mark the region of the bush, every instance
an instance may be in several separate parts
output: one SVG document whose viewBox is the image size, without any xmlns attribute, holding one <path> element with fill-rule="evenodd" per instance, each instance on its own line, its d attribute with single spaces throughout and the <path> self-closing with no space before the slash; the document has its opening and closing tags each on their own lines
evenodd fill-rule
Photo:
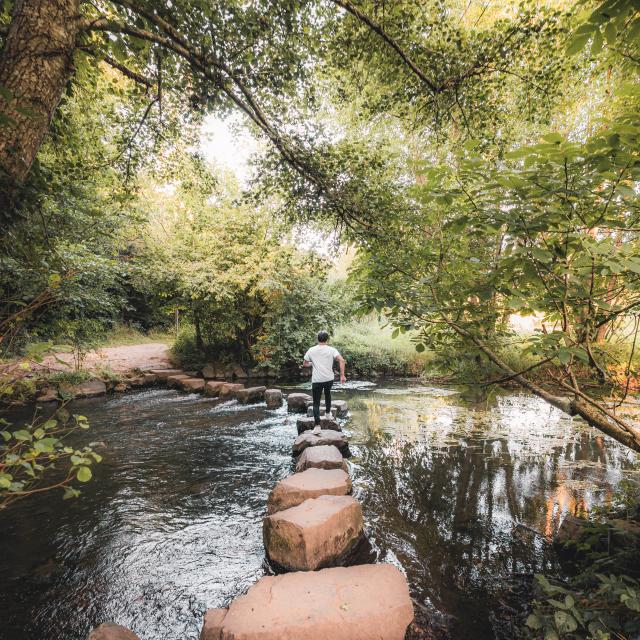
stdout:
<svg viewBox="0 0 640 640">
<path fill-rule="evenodd" d="M 199 369 L 209 360 L 214 360 L 214 354 L 206 346 L 204 351 L 198 348 L 194 326 L 185 324 L 180 330 L 178 335 L 170 350 L 171 356 L 178 366 L 186 370 Z"/>
<path fill-rule="evenodd" d="M 428 352 L 417 353 L 410 334 L 403 334 L 393 339 L 391 329 L 381 327 L 377 321 L 369 319 L 361 322 L 355 322 L 338 327 L 331 341 L 347 361 L 347 373 L 363 377 L 371 377 L 384 375 L 391 376 L 420 376 L 433 355 Z"/>
</svg>

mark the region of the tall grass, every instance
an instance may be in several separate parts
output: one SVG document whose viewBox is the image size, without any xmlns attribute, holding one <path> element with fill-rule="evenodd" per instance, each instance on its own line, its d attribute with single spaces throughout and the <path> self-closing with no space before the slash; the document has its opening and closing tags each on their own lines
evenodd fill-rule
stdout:
<svg viewBox="0 0 640 640">
<path fill-rule="evenodd" d="M 331 341 L 347 361 L 348 371 L 359 376 L 369 377 L 378 375 L 399 376 L 420 376 L 434 356 L 430 352 L 417 353 L 410 334 L 402 334 L 393 339 L 391 328 L 382 327 L 376 319 L 368 319 L 339 326 L 335 331 Z"/>
</svg>

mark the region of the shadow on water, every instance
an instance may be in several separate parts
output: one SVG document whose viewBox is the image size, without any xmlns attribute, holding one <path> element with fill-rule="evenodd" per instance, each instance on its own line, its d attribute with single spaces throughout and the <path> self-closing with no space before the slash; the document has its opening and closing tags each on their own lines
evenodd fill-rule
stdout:
<svg viewBox="0 0 640 640">
<path fill-rule="evenodd" d="M 80 499 L 66 503 L 48 495 L 20 503 L 0 516 L 2 535 L 0 613 L 1 640 L 83 640 L 91 626 L 109 619 L 131 627 L 144 640 L 196 639 L 206 607 L 224 606 L 265 572 L 261 525 L 268 493 L 277 481 L 291 472 L 290 446 L 296 433 L 295 417 L 257 405 L 245 407 L 162 390 L 154 390 L 111 399 L 78 402 L 75 410 L 88 416 L 93 428 L 81 437 L 103 443 L 104 460 Z M 543 537 L 515 524 L 521 523 L 546 535 L 553 533 L 563 512 L 589 509 L 592 504 L 605 501 L 634 461 L 634 455 L 529 395 L 506 393 L 487 400 L 454 391 L 409 383 L 379 386 L 356 384 L 336 391 L 336 397 L 349 400 L 352 416 L 346 431 L 352 438 L 354 489 L 363 503 L 367 527 L 379 557 L 404 567 L 416 603 L 443 614 L 455 639 L 501 637 L 494 613 L 505 583 L 516 575 L 543 570 L 557 571 L 554 555 Z"/>
</svg>

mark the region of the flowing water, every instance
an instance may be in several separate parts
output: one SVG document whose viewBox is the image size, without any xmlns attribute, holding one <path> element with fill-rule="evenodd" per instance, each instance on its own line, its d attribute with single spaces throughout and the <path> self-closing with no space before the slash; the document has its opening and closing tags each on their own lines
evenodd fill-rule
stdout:
<svg viewBox="0 0 640 640">
<path fill-rule="evenodd" d="M 244 407 L 165 390 L 149 390 L 125 396 L 75 402 L 75 411 L 89 417 L 92 427 L 78 438 L 97 442 L 104 459 L 79 499 L 63 503 L 57 495 L 40 496 L 18 503 L 0 514 L 0 640 L 83 640 L 91 627 L 105 620 L 131 627 L 143 640 L 197 640 L 204 610 L 226 605 L 266 572 L 260 528 L 268 493 L 292 468 L 290 449 L 295 433 L 295 417 L 257 405 Z M 394 562 L 405 571 L 416 606 L 437 615 L 454 640 L 501 638 L 505 586 L 517 577 L 539 571 L 560 572 L 554 553 L 544 536 L 552 535 L 565 511 L 576 512 L 608 500 L 620 479 L 632 473 L 635 455 L 528 394 L 505 392 L 483 399 L 456 390 L 423 386 L 414 383 L 351 383 L 334 397 L 348 400 L 352 415 L 345 429 L 350 436 L 355 493 L 363 505 L 367 528 L 380 560 Z"/>
</svg>

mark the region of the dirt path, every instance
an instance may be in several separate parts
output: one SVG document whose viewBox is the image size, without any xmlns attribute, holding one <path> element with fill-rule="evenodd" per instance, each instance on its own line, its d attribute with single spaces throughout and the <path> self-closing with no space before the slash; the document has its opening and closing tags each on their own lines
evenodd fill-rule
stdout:
<svg viewBox="0 0 640 640">
<path fill-rule="evenodd" d="M 146 343 L 141 344 L 107 347 L 90 352 L 87 356 L 84 366 L 88 369 L 93 369 L 99 367 L 107 367 L 119 374 L 134 369 L 171 368 L 168 356 L 169 346 L 163 343 Z M 65 366 L 52 357 L 47 357 L 40 366 L 54 370 L 64 370 Z M 61 360 L 67 363 L 69 368 L 73 367 L 72 354 L 64 353 L 55 356 Z"/>
</svg>

